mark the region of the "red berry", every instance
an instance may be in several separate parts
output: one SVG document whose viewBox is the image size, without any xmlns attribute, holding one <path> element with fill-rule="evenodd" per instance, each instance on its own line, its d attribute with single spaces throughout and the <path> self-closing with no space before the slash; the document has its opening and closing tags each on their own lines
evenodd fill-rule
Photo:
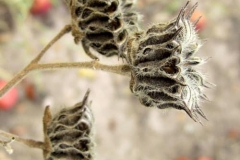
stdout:
<svg viewBox="0 0 240 160">
<path fill-rule="evenodd" d="M 194 23 L 197 19 L 198 21 L 199 17 L 201 17 L 197 24 L 196 25 L 196 30 L 201 31 L 205 28 L 206 24 L 207 23 L 206 18 L 203 12 L 198 10 L 196 10 L 193 14 L 191 18 L 191 22 L 193 22 Z"/>
<path fill-rule="evenodd" d="M 36 88 L 34 84 L 30 82 L 26 81 L 25 80 L 23 84 L 24 86 L 24 92 L 26 96 L 29 100 L 34 100 L 32 101 L 36 100 L 37 96 L 36 92 Z"/>
<path fill-rule="evenodd" d="M 16 103 L 18 99 L 18 92 L 16 88 L 12 88 L 11 90 L 7 92 L 4 96 L 0 97 L 0 109 L 4 110 L 8 110 L 12 108 Z M 0 89 L 4 87 L 6 84 L 6 82 L 2 80 L 0 82 Z"/>
<path fill-rule="evenodd" d="M 175 160 L 189 160 L 189 158 L 185 157 L 181 156 L 183 157 L 179 157 Z"/>
<path fill-rule="evenodd" d="M 236 138 L 240 137 L 240 131 L 236 128 L 231 128 L 230 130 L 229 128 L 227 135 L 228 133 L 228 138 L 234 139 L 238 139 Z"/>
<path fill-rule="evenodd" d="M 45 14 L 51 9 L 52 5 L 53 4 L 49 1 L 51 0 L 34 0 L 33 4 L 30 10 L 30 12 L 34 15 L 40 15 Z"/>
<path fill-rule="evenodd" d="M 212 158 L 208 157 L 201 157 L 197 158 L 197 160 L 214 160 Z"/>
</svg>

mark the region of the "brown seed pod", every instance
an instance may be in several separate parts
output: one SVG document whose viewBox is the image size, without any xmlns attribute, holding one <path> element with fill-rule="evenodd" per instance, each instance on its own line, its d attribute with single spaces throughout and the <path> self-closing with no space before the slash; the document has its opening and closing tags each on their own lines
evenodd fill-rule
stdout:
<svg viewBox="0 0 240 160">
<path fill-rule="evenodd" d="M 52 118 L 43 118 L 47 119 L 45 125 L 46 125 L 45 132 L 45 144 L 48 144 L 50 149 L 45 151 L 44 156 L 46 160 L 60 160 L 58 159 L 65 160 L 92 160 L 94 155 L 93 154 L 93 142 L 92 138 L 93 134 L 92 128 L 93 124 L 93 115 L 91 110 L 87 104 L 88 94 L 89 96 L 89 90 L 88 90 L 82 102 L 76 104 L 72 107 L 63 109 Z M 47 108 L 45 112 L 45 117 L 51 117 L 49 112 Z"/>
<path fill-rule="evenodd" d="M 71 11 L 72 21 L 72 33 L 75 39 L 75 43 L 82 42 L 83 47 L 85 51 L 90 57 L 94 59 L 99 59 L 90 52 L 90 48 L 92 48 L 102 55 L 109 57 L 115 55 L 125 57 L 124 55 L 125 45 L 129 34 L 134 30 L 138 29 L 137 25 L 138 18 L 138 14 L 133 11 L 133 1 L 129 0 L 65 0 Z"/>
<path fill-rule="evenodd" d="M 132 67 L 130 86 L 131 91 L 137 96 L 142 104 L 148 107 L 158 107 L 159 109 L 172 108 L 183 110 L 194 120 L 200 122 L 197 115 L 198 114 L 207 119 L 199 107 L 199 103 L 200 99 L 206 99 L 206 96 L 202 92 L 202 88 L 207 86 L 202 74 L 195 70 L 194 66 L 198 65 L 204 62 L 203 60 L 195 56 L 201 45 L 195 29 L 195 25 L 191 23 L 190 19 L 192 14 L 197 6 L 197 4 L 187 10 L 188 3 L 182 9 L 176 19 L 166 24 L 160 24 L 154 25 L 139 37 L 137 37 L 128 42 L 128 46 L 132 46 L 128 51 L 128 60 Z"/>
</svg>

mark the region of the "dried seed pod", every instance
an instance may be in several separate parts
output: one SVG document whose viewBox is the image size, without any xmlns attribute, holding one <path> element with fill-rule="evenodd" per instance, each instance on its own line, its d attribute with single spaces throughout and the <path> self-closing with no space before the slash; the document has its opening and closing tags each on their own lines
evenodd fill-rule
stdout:
<svg viewBox="0 0 240 160">
<path fill-rule="evenodd" d="M 45 140 L 45 144 L 48 145 L 49 150 L 44 151 L 44 156 L 46 160 L 64 159 L 71 160 L 93 160 L 93 141 L 92 139 L 93 133 L 92 129 L 93 125 L 93 115 L 91 110 L 87 104 L 87 99 L 89 94 L 89 90 L 88 90 L 82 102 L 78 103 L 72 107 L 63 109 L 52 118 L 50 114 L 48 107 L 45 112 L 44 124 Z"/>
<path fill-rule="evenodd" d="M 123 53 L 125 49 L 125 44 L 130 33 L 128 33 L 138 29 L 136 25 L 138 20 L 138 15 L 136 12 L 132 11 L 133 7 L 133 1 L 129 0 L 74 0 L 65 0 L 67 3 L 71 11 L 72 21 L 72 33 L 75 39 L 75 44 L 82 40 L 82 44 L 85 51 L 90 57 L 94 59 L 99 59 L 90 52 L 90 48 L 92 48 L 104 56 L 109 57 L 115 55 L 125 57 Z"/>
<path fill-rule="evenodd" d="M 206 97 L 202 92 L 202 88 L 207 86 L 202 74 L 195 70 L 194 66 L 201 64 L 204 61 L 200 58 L 195 56 L 201 45 L 195 29 L 195 25 L 191 23 L 190 19 L 192 14 L 197 6 L 197 4 L 187 10 L 188 2 L 185 7 L 183 7 L 176 19 L 166 24 L 160 24 L 154 25 L 139 37 L 135 38 L 128 42 L 131 47 L 128 51 L 128 60 L 132 67 L 132 75 L 130 83 L 130 89 L 139 99 L 142 104 L 148 107 L 158 107 L 159 109 L 172 108 L 183 110 L 194 120 L 200 122 L 197 115 L 198 114 L 207 119 L 199 107 L 199 103 L 200 99 L 205 99 Z"/>
</svg>

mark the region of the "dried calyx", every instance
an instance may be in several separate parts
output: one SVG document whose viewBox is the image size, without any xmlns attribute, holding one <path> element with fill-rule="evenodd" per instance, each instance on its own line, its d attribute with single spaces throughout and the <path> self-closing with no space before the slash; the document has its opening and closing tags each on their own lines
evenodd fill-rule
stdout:
<svg viewBox="0 0 240 160">
<path fill-rule="evenodd" d="M 194 120 L 200 122 L 198 115 L 200 115 L 206 119 L 206 117 L 199 107 L 199 103 L 201 99 L 207 99 L 205 95 L 202 92 L 203 87 L 209 87 L 202 74 L 197 71 L 194 67 L 205 62 L 200 58 L 195 56 L 201 45 L 195 29 L 195 25 L 190 20 L 192 14 L 197 6 L 197 4 L 188 9 L 189 1 L 182 9 L 176 19 L 166 24 L 160 24 L 154 25 L 143 34 L 129 41 L 130 50 L 128 50 L 128 56 L 127 58 L 132 67 L 130 86 L 131 91 L 137 96 L 142 104 L 148 107 L 158 107 L 159 109 L 172 108 L 183 110 Z"/>
<path fill-rule="evenodd" d="M 99 59 L 91 53 L 90 48 L 92 48 L 99 53 L 104 56 L 109 57 L 115 55 L 126 57 L 123 53 L 125 49 L 127 40 L 131 32 L 139 30 L 137 24 L 138 19 L 138 15 L 133 9 L 133 0 L 65 0 L 71 12 L 72 20 L 72 33 L 74 37 L 75 43 L 82 42 L 83 47 L 87 55 L 94 59 Z"/>
<path fill-rule="evenodd" d="M 87 103 L 87 99 L 89 94 L 89 90 L 88 90 L 82 102 L 78 103 L 72 107 L 63 109 L 52 118 L 48 118 L 45 122 L 45 144 L 49 144 L 49 150 L 44 150 L 44 155 L 45 159 L 50 160 L 60 159 L 77 160 L 92 160 L 94 155 L 93 152 L 93 146 L 94 148 L 93 139 L 93 116 L 92 112 Z M 45 117 L 52 117 L 50 116 L 46 116 L 50 114 L 45 112 Z"/>
</svg>

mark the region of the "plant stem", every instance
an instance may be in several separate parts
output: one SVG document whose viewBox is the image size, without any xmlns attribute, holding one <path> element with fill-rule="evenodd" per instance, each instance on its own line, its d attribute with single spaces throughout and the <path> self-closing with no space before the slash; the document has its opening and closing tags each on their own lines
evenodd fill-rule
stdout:
<svg viewBox="0 0 240 160">
<path fill-rule="evenodd" d="M 31 62 L 31 64 L 36 63 L 40 62 L 39 61 L 50 47 L 62 37 L 62 36 L 71 31 L 72 27 L 71 29 L 71 25 L 65 25 L 67 26 L 64 26 L 63 30 L 62 28 L 61 30 L 50 42 L 46 45 L 42 51 L 38 54 L 36 58 L 34 58 Z"/>
<path fill-rule="evenodd" d="M 0 91 L 0 97 L 1 97 L 6 93 L 13 87 L 17 84 L 29 73 L 29 69 L 27 67 L 20 72 L 14 76 L 15 77 L 11 79 Z"/>
<path fill-rule="evenodd" d="M 59 63 L 43 64 L 39 64 L 32 66 L 31 70 L 45 70 L 70 68 L 86 68 L 91 69 L 104 71 L 118 74 L 131 77 L 130 76 L 130 70 L 131 70 L 130 66 L 125 64 L 126 65 L 118 65 L 114 66 L 102 64 L 97 62 L 98 61 L 93 61 L 89 62 L 81 62 L 63 63 Z"/>
<path fill-rule="evenodd" d="M 38 63 L 39 61 L 50 47 L 62 37 L 62 36 L 71 31 L 71 25 L 67 25 L 63 27 L 63 28 L 44 48 L 23 70 L 16 75 L 15 74 L 14 78 L 9 81 L 0 91 L 0 97 L 1 97 L 14 86 L 20 82 L 29 72 L 31 67 L 32 66 Z"/>
<path fill-rule="evenodd" d="M 19 73 L 15 75 L 15 77 L 6 84 L 0 91 L 0 97 L 2 96 L 9 90 L 14 86 L 20 82 L 29 72 L 37 70 L 48 70 L 57 69 L 76 68 L 87 68 L 91 69 L 100 70 L 104 71 L 118 74 L 131 77 L 130 76 L 130 72 L 131 68 L 129 65 L 120 65 L 114 66 L 106 65 L 99 63 L 96 61 L 93 61 L 89 62 L 82 62 L 64 63 L 59 63 L 41 64 L 36 64 L 34 63 L 29 65 L 23 70 Z"/>
<path fill-rule="evenodd" d="M 5 137 L 9 139 L 13 139 L 18 142 L 22 143 L 32 148 L 38 148 L 44 150 L 45 150 L 45 146 L 44 142 L 37 141 L 29 139 L 24 139 L 12 134 L 5 132 L 0 130 L 0 136 L 1 136 Z M 1 145 L 5 144 L 5 142 L 1 141 L 0 142 Z"/>
<path fill-rule="evenodd" d="M 38 64 L 39 61 L 50 47 L 64 35 L 72 30 L 71 25 L 67 25 L 46 45 L 46 46 L 25 68 L 13 77 L 0 91 L 0 97 L 1 97 L 14 86 L 20 82 L 29 72 L 36 70 L 48 70 L 53 69 L 72 68 L 87 68 L 96 70 L 100 70 L 104 71 L 118 74 L 131 77 L 130 76 L 131 67 L 130 66 L 125 64 L 123 65 L 112 66 L 99 63 L 97 61 L 85 62 L 80 62 L 60 63 L 56 63 L 42 64 Z"/>
</svg>

